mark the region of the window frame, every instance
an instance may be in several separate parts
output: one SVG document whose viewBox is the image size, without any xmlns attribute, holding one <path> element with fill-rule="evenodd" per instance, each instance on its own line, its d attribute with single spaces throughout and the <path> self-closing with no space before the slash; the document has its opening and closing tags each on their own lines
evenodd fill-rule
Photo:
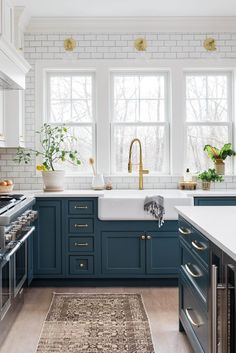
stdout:
<svg viewBox="0 0 236 353">
<path fill-rule="evenodd" d="M 116 151 L 114 142 L 114 130 L 116 126 L 131 126 L 135 127 L 144 126 L 163 126 L 165 130 L 165 154 L 164 158 L 166 162 L 165 165 L 165 172 L 152 171 L 152 169 L 149 174 L 151 175 L 164 175 L 170 173 L 170 97 L 169 99 L 170 91 L 170 84 L 169 71 L 160 69 L 143 69 L 138 68 L 136 69 L 124 68 L 119 70 L 115 69 L 110 69 L 110 114 L 109 118 L 110 130 L 110 171 L 112 175 L 121 176 L 131 175 L 126 172 L 117 172 L 115 168 L 115 155 Z M 160 122 L 117 122 L 113 120 L 114 114 L 114 80 L 115 76 L 125 75 L 142 76 L 153 76 L 157 75 L 164 76 L 164 108 L 166 121 Z M 144 159 L 144 168 L 145 166 L 145 157 Z M 129 152 L 127 149 L 127 157 Z"/>
<path fill-rule="evenodd" d="M 96 131 L 97 120 L 96 117 L 96 73 L 94 70 L 86 69 L 74 69 L 70 70 L 66 69 L 58 69 L 49 69 L 45 70 L 45 92 L 44 97 L 46 97 L 45 106 L 45 115 L 44 122 L 48 123 L 53 126 L 61 126 L 65 124 L 68 127 L 91 127 L 92 131 L 92 153 L 91 157 L 96 155 L 97 146 Z M 60 122 L 62 123 L 51 122 L 49 119 L 51 111 L 50 112 L 51 108 L 50 104 L 51 100 L 50 92 L 51 94 L 50 85 L 50 77 L 58 75 L 59 76 L 82 76 L 91 75 L 92 83 L 92 94 L 91 98 L 92 116 L 92 122 Z M 87 171 L 81 171 L 75 172 L 66 169 L 66 176 L 76 176 L 78 175 L 83 176 L 89 175 Z M 70 103 L 74 100 L 70 97 Z"/>
<path fill-rule="evenodd" d="M 184 70 L 184 93 L 183 97 L 184 103 L 184 156 L 183 154 L 184 162 L 184 168 L 187 168 L 187 130 L 189 126 L 224 126 L 228 127 L 230 141 L 226 141 L 225 143 L 229 142 L 234 144 L 234 129 L 235 123 L 233 117 L 233 98 L 234 94 L 233 89 L 234 88 L 233 81 L 233 75 L 232 70 L 222 69 L 217 70 L 211 69 L 208 70 L 204 69 L 194 70 L 188 69 L 190 70 Z M 206 121 L 208 122 L 199 122 L 187 121 L 187 111 L 186 107 L 187 97 L 187 89 L 186 80 L 187 76 L 214 76 L 227 75 L 227 85 L 228 95 L 227 99 L 228 109 L 228 121 L 220 122 Z M 235 164 L 233 158 L 230 161 L 230 175 L 234 173 L 235 169 Z M 194 173 L 197 171 L 193 171 Z"/>
</svg>

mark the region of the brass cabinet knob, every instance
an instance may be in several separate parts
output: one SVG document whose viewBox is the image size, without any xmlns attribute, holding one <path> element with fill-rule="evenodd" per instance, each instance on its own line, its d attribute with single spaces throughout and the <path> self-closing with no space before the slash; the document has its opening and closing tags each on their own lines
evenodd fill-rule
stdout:
<svg viewBox="0 0 236 353">
<path fill-rule="evenodd" d="M 141 240 L 145 240 L 146 239 L 145 235 L 142 235 L 141 238 Z"/>
<path fill-rule="evenodd" d="M 147 239 L 150 240 L 151 238 L 150 234 L 149 236 L 148 234 Z"/>
<path fill-rule="evenodd" d="M 84 264 L 82 263 L 80 263 L 80 268 L 83 268 L 84 266 Z"/>
</svg>

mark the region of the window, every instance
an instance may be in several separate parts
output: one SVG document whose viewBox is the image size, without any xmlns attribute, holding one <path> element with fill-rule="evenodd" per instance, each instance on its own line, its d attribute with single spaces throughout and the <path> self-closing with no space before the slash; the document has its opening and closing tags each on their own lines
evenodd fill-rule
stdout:
<svg viewBox="0 0 236 353">
<path fill-rule="evenodd" d="M 163 173 L 168 172 L 168 125 L 167 102 L 167 73 L 153 72 L 112 72 L 112 112 L 111 127 L 112 135 L 111 139 L 112 155 L 112 171 L 115 173 L 127 173 L 129 146 L 132 139 L 137 137 L 141 140 L 143 149 L 144 167 L 151 170 L 149 171 Z M 134 146 L 134 152 L 133 159 L 134 163 L 138 163 L 138 151 L 137 146 Z"/>
<path fill-rule="evenodd" d="M 95 128 L 94 109 L 94 74 L 90 72 L 75 72 L 71 73 L 65 72 L 49 72 L 47 77 L 48 85 L 48 99 L 47 122 L 53 125 L 65 124 L 70 130 L 71 134 L 75 136 L 78 140 L 73 147 L 78 150 L 82 164 L 79 169 L 68 163 L 66 167 L 67 172 L 81 172 L 83 173 L 90 172 L 89 166 L 87 162 L 89 158 L 94 155 L 95 140 L 95 136 L 94 132 Z"/>
<path fill-rule="evenodd" d="M 186 167 L 189 167 L 192 172 L 196 172 L 213 166 L 203 149 L 206 144 L 210 144 L 216 147 L 222 147 L 223 143 L 231 142 L 232 138 L 231 134 L 232 130 L 231 103 L 231 78 L 230 74 L 221 72 L 217 73 L 210 73 L 186 73 L 186 80 L 186 140 L 187 144 L 186 153 Z M 230 159 L 226 161 L 226 169 L 227 173 L 233 172 Z"/>
</svg>

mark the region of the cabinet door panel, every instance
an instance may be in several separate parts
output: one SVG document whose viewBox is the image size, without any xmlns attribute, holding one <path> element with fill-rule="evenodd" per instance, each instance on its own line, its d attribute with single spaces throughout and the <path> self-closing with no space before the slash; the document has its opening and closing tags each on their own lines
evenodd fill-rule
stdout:
<svg viewBox="0 0 236 353">
<path fill-rule="evenodd" d="M 198 198 L 194 198 L 194 205 L 197 206 L 235 206 L 236 204 L 236 197 L 200 197 Z"/>
<path fill-rule="evenodd" d="M 50 274 L 58 275 L 62 273 L 61 240 L 61 201 L 46 201 L 37 201 L 36 208 L 39 212 L 39 218 L 36 225 L 36 231 L 34 243 L 34 273 L 37 275 L 52 275 Z"/>
<path fill-rule="evenodd" d="M 178 236 L 177 232 L 147 232 L 146 250 L 147 274 L 158 274 L 169 275 L 178 274 L 179 260 L 179 245 Z M 150 237 L 150 239 L 147 238 Z"/>
<path fill-rule="evenodd" d="M 145 240 L 141 240 L 141 234 L 137 232 L 102 232 L 102 272 L 105 274 L 145 274 Z"/>
</svg>

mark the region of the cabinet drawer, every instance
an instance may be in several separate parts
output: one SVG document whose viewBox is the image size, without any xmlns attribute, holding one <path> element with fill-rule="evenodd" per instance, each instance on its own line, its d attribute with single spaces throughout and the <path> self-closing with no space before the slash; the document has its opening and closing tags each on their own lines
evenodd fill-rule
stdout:
<svg viewBox="0 0 236 353">
<path fill-rule="evenodd" d="M 196 340 L 199 342 L 205 353 L 208 353 L 208 341 L 209 337 L 208 332 L 209 331 L 208 326 L 208 319 L 207 312 L 195 296 L 195 295 L 191 288 L 185 280 L 181 276 L 180 285 L 182 298 L 181 313 L 187 323 L 192 329 L 196 337 Z"/>
<path fill-rule="evenodd" d="M 208 267 L 209 265 L 209 242 L 207 238 L 203 236 L 200 232 L 193 228 L 192 230 L 191 239 L 191 247 L 194 252 L 201 258 L 201 260 L 205 262 L 205 266 Z"/>
<path fill-rule="evenodd" d="M 69 221 L 69 232 L 72 233 L 93 233 L 94 227 L 93 223 L 93 219 L 83 218 L 70 218 Z"/>
<path fill-rule="evenodd" d="M 185 246 L 181 246 L 181 266 L 182 270 L 194 285 L 197 289 L 204 302 L 208 303 L 207 302 L 208 297 L 209 277 L 207 272 L 195 256 L 191 254 L 191 253 Z"/>
<path fill-rule="evenodd" d="M 76 215 L 93 215 L 94 211 L 94 202 L 92 201 L 83 201 L 77 200 L 79 201 L 74 200 L 76 201 L 69 201 L 68 204 L 68 208 L 69 214 Z"/>
<path fill-rule="evenodd" d="M 203 264 L 207 267 L 209 266 L 208 261 L 209 263 L 209 243 L 208 239 L 193 227 L 185 220 L 181 217 L 179 220 L 179 233 L 180 239 L 184 240 L 189 246 L 194 253 L 198 255 L 205 264 Z"/>
<path fill-rule="evenodd" d="M 69 259 L 69 274 L 74 275 L 86 275 L 93 274 L 94 272 L 94 265 L 93 256 L 70 256 Z"/>
<path fill-rule="evenodd" d="M 92 237 L 69 237 L 69 251 L 74 252 L 92 252 L 94 249 L 94 238 Z"/>
<path fill-rule="evenodd" d="M 182 239 L 186 242 L 187 242 L 190 247 L 191 247 L 191 238 L 193 230 L 192 226 L 186 221 L 182 218 L 179 218 L 179 233 L 180 239 Z"/>
</svg>

